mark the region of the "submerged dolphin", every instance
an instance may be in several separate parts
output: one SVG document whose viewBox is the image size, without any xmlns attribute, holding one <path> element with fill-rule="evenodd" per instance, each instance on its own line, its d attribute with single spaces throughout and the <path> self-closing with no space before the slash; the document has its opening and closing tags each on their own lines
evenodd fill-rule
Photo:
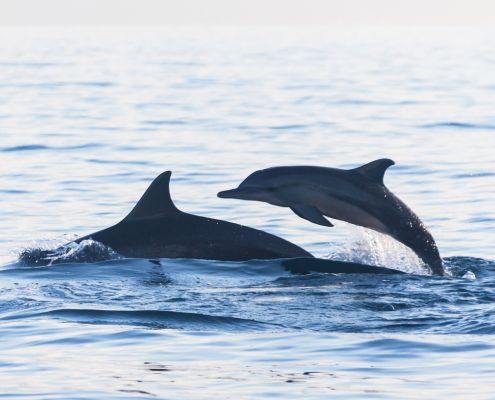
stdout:
<svg viewBox="0 0 495 400">
<path fill-rule="evenodd" d="M 143 258 L 188 258 L 233 261 L 239 261 L 255 259 L 271 259 L 301 257 L 313 257 L 310 253 L 290 242 L 262 231 L 233 223 L 189 214 L 178 210 L 171 199 L 169 189 L 171 172 L 167 171 L 158 176 L 152 183 L 132 210 L 122 221 L 108 228 L 75 240 L 76 243 L 89 239 L 93 239 L 110 247 L 123 256 Z"/>
<path fill-rule="evenodd" d="M 384 173 L 388 167 L 395 163 L 389 159 L 379 159 L 357 168 L 348 170 L 333 168 L 306 166 L 275 167 L 257 171 L 248 176 L 236 189 L 219 192 L 218 197 L 260 201 L 283 207 L 289 207 L 299 216 L 314 223 L 329 227 L 334 226 L 324 216 L 330 217 L 374 230 L 389 235 L 410 248 L 428 265 L 434 274 L 445 275 L 444 267 L 433 237 L 415 213 L 395 195 L 386 188 L 383 182 Z"/>
</svg>

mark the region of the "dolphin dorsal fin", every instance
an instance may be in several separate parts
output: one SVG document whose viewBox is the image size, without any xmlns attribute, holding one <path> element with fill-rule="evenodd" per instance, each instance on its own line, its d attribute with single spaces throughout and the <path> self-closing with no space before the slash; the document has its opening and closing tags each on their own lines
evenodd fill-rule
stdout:
<svg viewBox="0 0 495 400">
<path fill-rule="evenodd" d="M 388 159 L 379 159 L 356 168 L 352 170 L 360 174 L 376 183 L 383 185 L 383 181 L 384 175 L 388 167 L 395 164 L 394 160 Z"/>
<path fill-rule="evenodd" d="M 166 171 L 156 177 L 142 196 L 141 198 L 131 211 L 125 218 L 126 220 L 131 219 L 141 218 L 170 213 L 179 211 L 173 203 L 170 195 L 169 186 L 171 171 Z"/>
</svg>

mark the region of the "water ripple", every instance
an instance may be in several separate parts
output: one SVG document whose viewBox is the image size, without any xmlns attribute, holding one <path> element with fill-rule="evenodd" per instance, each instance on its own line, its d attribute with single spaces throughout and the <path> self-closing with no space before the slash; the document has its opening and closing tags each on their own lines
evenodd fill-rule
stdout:
<svg viewBox="0 0 495 400">
<path fill-rule="evenodd" d="M 1 319 L 7 320 L 38 318 L 50 318 L 59 319 L 81 323 L 86 323 L 104 325 L 110 324 L 144 326 L 153 328 L 168 329 L 178 329 L 199 330 L 203 331 L 214 330 L 240 331 L 245 330 L 266 330 L 274 327 L 270 324 L 252 320 L 233 317 L 218 316 L 202 314 L 157 310 L 109 310 L 87 309 L 59 309 L 55 310 L 11 315 Z"/>
<path fill-rule="evenodd" d="M 39 144 L 34 144 L 22 145 L 7 147 L 0 148 L 0 151 L 5 152 L 23 152 L 27 151 L 48 150 L 53 150 L 57 151 L 62 150 L 79 150 L 95 148 L 103 147 L 104 145 L 100 143 L 84 143 L 84 144 L 65 146 L 51 146 Z"/>
<path fill-rule="evenodd" d="M 0 87 L 7 88 L 39 88 L 54 89 L 66 87 L 90 87 L 105 88 L 115 86 L 115 83 L 111 82 L 103 81 L 94 82 L 90 81 L 76 81 L 72 82 L 24 82 L 0 83 Z"/>
<path fill-rule="evenodd" d="M 494 155 L 495 103 L 491 34 L 450 31 L 407 35 L 395 30 L 382 35 L 356 35 L 317 28 L 224 30 L 146 29 L 35 30 L 3 31 L 0 37 L 0 100 L 1 104 L 0 255 L 0 277 L 0 386 L 3 397 L 106 399 L 135 397 L 186 398 L 197 396 L 213 399 L 230 392 L 241 398 L 492 398 L 495 357 Z M 385 185 L 414 209 L 433 233 L 450 276 L 429 277 L 416 257 L 393 242 L 338 222 L 331 230 L 305 222 L 284 209 L 260 203 L 220 200 L 215 193 L 236 186 L 253 170 L 279 165 L 316 165 L 351 168 L 381 157 L 393 158 L 397 164 L 386 173 Z M 132 207 L 155 175 L 166 168 L 174 171 L 170 192 L 182 209 L 263 229 L 292 241 L 318 256 L 384 266 L 390 269 L 354 269 L 348 264 L 301 260 L 284 265 L 281 260 L 232 263 L 200 260 L 124 259 L 98 243 L 59 247 L 77 236 L 113 225 Z"/>
<path fill-rule="evenodd" d="M 460 129 L 473 130 L 495 130 L 495 125 L 487 124 L 470 123 L 456 122 L 438 122 L 436 123 L 426 124 L 419 127 L 427 129 L 433 128 L 431 129 L 440 128 Z"/>
</svg>

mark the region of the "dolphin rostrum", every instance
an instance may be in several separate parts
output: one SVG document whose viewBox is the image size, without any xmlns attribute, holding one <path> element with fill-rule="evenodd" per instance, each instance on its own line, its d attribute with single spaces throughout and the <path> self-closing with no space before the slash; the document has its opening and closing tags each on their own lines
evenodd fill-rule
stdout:
<svg viewBox="0 0 495 400">
<path fill-rule="evenodd" d="M 88 239 L 93 239 L 110 247 L 123 256 L 142 258 L 188 258 L 233 261 L 239 261 L 255 259 L 271 259 L 301 257 L 313 257 L 309 252 L 283 239 L 265 232 L 237 224 L 190 214 L 180 211 L 174 204 L 170 196 L 169 187 L 171 172 L 167 171 L 158 176 L 151 184 L 136 205 L 124 219 L 115 225 L 75 240 L 76 244 Z"/>
<path fill-rule="evenodd" d="M 218 197 L 260 201 L 279 206 L 288 207 L 297 215 L 311 222 L 328 227 L 333 226 L 326 216 L 375 230 L 390 236 L 412 249 L 423 262 L 430 267 L 434 274 L 444 275 L 445 271 L 436 243 L 426 227 L 412 210 L 396 196 L 386 188 L 383 182 L 384 172 L 395 162 L 389 159 L 380 159 L 350 170 L 310 166 L 295 166 L 275 167 L 257 171 L 248 176 L 236 189 L 219 192 Z"/>
</svg>

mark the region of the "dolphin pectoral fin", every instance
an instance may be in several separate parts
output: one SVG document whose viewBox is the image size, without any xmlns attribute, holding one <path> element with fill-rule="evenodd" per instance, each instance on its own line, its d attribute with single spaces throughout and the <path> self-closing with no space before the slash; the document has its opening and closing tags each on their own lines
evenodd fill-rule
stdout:
<svg viewBox="0 0 495 400">
<path fill-rule="evenodd" d="M 315 207 L 307 205 L 298 205 L 290 207 L 293 212 L 300 217 L 316 224 L 329 227 L 333 227 L 334 225 L 324 217 L 322 213 Z"/>
</svg>

